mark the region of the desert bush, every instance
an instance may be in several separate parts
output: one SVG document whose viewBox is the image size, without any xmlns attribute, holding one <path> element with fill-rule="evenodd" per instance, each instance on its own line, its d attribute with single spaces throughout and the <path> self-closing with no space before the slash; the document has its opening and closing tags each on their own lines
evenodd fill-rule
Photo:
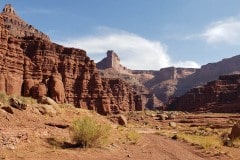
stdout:
<svg viewBox="0 0 240 160">
<path fill-rule="evenodd" d="M 233 140 L 233 145 L 236 147 L 240 147 L 240 138 L 237 138 Z"/>
<path fill-rule="evenodd" d="M 129 131 L 128 131 L 126 135 L 128 140 L 131 144 L 137 144 L 141 136 L 140 135 L 136 130 L 131 130 Z"/>
<path fill-rule="evenodd" d="M 106 144 L 110 135 L 110 126 L 106 124 L 100 124 L 95 120 L 92 117 L 86 116 L 81 119 L 78 119 L 74 121 L 71 128 L 72 136 L 72 140 L 78 145 L 84 147 L 100 147 Z"/>
</svg>

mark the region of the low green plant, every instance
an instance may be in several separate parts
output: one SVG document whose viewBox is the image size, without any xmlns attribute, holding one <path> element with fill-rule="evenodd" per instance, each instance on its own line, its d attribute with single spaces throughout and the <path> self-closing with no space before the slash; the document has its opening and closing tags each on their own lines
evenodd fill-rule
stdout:
<svg viewBox="0 0 240 160">
<path fill-rule="evenodd" d="M 100 124 L 95 120 L 92 117 L 86 116 L 81 119 L 78 119 L 74 121 L 71 128 L 72 136 L 72 140 L 78 145 L 84 147 L 100 147 L 106 144 L 110 135 L 110 126 L 106 124 Z"/>
</svg>

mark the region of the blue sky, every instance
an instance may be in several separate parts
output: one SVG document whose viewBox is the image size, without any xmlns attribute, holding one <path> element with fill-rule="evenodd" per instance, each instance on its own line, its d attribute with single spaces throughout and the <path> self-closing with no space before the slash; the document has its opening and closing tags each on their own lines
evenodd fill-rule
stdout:
<svg viewBox="0 0 240 160">
<path fill-rule="evenodd" d="M 76 47 L 86 50 L 91 59 L 97 61 L 105 57 L 107 50 L 113 50 L 119 55 L 122 64 L 132 69 L 153 69 L 157 70 L 163 67 L 173 66 L 184 67 L 198 67 L 205 64 L 218 61 L 224 58 L 228 58 L 239 54 L 240 46 L 240 0 L 123 0 L 119 1 L 111 0 L 45 0 L 38 1 L 20 0 L 0 0 L 1 9 L 8 3 L 12 4 L 19 16 L 27 22 L 50 36 L 52 41 L 68 46 Z"/>
</svg>

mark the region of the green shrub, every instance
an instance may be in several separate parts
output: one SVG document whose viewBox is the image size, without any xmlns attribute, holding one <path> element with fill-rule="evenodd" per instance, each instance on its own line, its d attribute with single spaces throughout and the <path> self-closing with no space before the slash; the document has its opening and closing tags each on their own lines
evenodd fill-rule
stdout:
<svg viewBox="0 0 240 160">
<path fill-rule="evenodd" d="M 79 145 L 85 147 L 100 147 L 107 143 L 110 133 L 110 126 L 106 124 L 99 124 L 91 117 L 86 116 L 81 119 L 78 119 L 74 121 L 71 129 L 72 133 L 72 137 L 73 141 L 77 143 L 77 145 Z"/>
</svg>

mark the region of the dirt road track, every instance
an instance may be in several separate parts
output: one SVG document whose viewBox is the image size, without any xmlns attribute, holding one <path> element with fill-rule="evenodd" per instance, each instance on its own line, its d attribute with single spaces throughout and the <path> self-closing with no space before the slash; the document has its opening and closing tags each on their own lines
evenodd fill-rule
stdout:
<svg viewBox="0 0 240 160">
<path fill-rule="evenodd" d="M 39 155 L 39 159 L 54 159 L 54 157 L 58 157 L 58 159 L 79 160 L 137 160 L 203 160 L 212 159 L 210 160 L 222 159 L 218 157 L 210 157 L 203 154 L 196 147 L 177 141 L 166 138 L 158 135 L 152 134 L 143 134 L 140 142 L 136 145 L 131 145 L 127 144 L 118 146 L 119 145 L 114 145 L 105 149 L 85 149 L 87 150 L 79 149 L 73 149 L 57 150 L 54 152 L 49 152 L 46 154 Z"/>
</svg>

